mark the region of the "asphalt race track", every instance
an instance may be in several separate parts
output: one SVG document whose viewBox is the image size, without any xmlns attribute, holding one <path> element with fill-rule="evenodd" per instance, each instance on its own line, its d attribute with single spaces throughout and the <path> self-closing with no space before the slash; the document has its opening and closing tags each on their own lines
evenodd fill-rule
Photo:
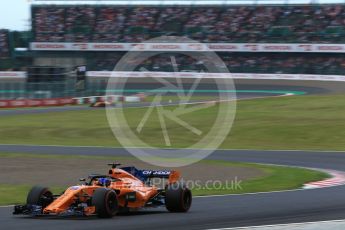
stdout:
<svg viewBox="0 0 345 230">
<path fill-rule="evenodd" d="M 186 213 L 169 213 L 164 208 L 144 210 L 134 214 L 117 216 L 111 219 L 83 218 L 34 218 L 12 215 L 12 207 L 0 207 L 0 229 L 25 229 L 46 230 L 71 229 L 75 230 L 82 229 L 169 229 L 177 230 L 182 229 L 209 229 L 287 223 L 341 219 L 345 219 L 345 186 L 336 186 L 336 187 L 317 189 L 238 195 L 213 196 L 205 197 L 195 197 L 190 212 Z M 229 150 L 217 150 L 207 158 L 228 161 L 251 162 L 330 169 L 345 171 L 345 152 L 282 151 Z M 124 149 L 118 148 L 88 147 L 31 146 L 23 145 L 0 145 L 0 152 L 17 152 L 31 154 L 57 154 L 94 155 L 115 156 L 127 156 L 131 155 Z M 54 108 L 44 109 L 13 110 L 12 112 L 0 111 L 0 115 L 11 115 L 17 110 L 16 114 L 37 113 L 32 111 L 56 112 Z M 84 107 L 76 107 L 73 109 L 89 109 Z"/>
<path fill-rule="evenodd" d="M 196 197 L 193 201 L 192 208 L 189 213 L 169 213 L 163 208 L 146 210 L 126 216 L 117 216 L 112 219 L 82 218 L 31 218 L 11 215 L 12 207 L 0 208 L 0 219 L 1 227 L 5 229 L 20 229 L 29 227 L 33 229 L 108 229 L 114 228 L 119 229 L 208 229 L 215 228 L 273 224 L 339 219 L 345 219 L 345 185 L 336 187 L 319 189 L 255 194 L 205 197 Z M 285 165 L 295 165 L 328 169 L 345 170 L 345 153 L 337 152 L 319 152 L 285 151 L 219 150 L 209 156 L 209 159 L 264 163 L 271 163 Z M 102 155 L 109 156 L 129 156 L 125 149 L 116 148 L 80 147 L 34 146 L 0 145 L 0 151 L 7 152 L 19 152 L 49 154 Z"/>
</svg>

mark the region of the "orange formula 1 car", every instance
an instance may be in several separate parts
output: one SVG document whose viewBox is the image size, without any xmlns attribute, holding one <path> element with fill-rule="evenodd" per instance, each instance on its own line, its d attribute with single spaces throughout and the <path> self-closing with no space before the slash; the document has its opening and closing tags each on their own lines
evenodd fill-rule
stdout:
<svg viewBox="0 0 345 230">
<path fill-rule="evenodd" d="M 49 189 L 44 187 L 36 186 L 32 188 L 27 197 L 27 203 L 24 205 L 15 205 L 13 214 L 23 214 L 35 216 L 46 215 L 71 216 L 87 216 L 96 215 L 101 218 L 109 218 L 114 216 L 120 211 L 126 211 L 137 210 L 141 208 L 164 206 L 171 212 L 187 212 L 191 206 L 192 200 L 192 195 L 190 190 L 179 181 L 181 175 L 176 171 L 154 170 L 139 170 L 134 167 L 126 167 L 118 168 L 119 164 L 113 163 L 107 175 L 90 175 L 88 181 L 82 178 L 83 184 L 69 187 L 62 195 L 53 195 Z M 167 178 L 165 188 L 159 188 L 151 184 L 153 178 Z"/>
</svg>

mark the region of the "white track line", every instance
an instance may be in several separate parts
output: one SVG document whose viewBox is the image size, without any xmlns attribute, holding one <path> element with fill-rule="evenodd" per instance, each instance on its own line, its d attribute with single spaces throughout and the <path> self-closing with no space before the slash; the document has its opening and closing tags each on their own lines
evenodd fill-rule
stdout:
<svg viewBox="0 0 345 230">
<path fill-rule="evenodd" d="M 220 103 L 227 102 L 242 101 L 247 100 L 260 99 L 273 98 L 291 96 L 297 96 L 299 95 L 291 94 L 281 94 L 283 95 L 264 96 L 255 97 L 243 98 L 238 98 L 222 100 L 211 100 L 192 102 L 174 103 L 159 105 L 154 105 L 154 107 L 165 107 L 181 105 L 192 105 L 196 104 L 213 103 Z M 152 104 L 145 106 L 136 106 L 130 107 L 132 106 L 127 107 L 119 106 L 121 107 L 117 107 L 115 106 L 111 108 L 113 109 L 128 109 L 141 108 L 145 108 L 152 107 Z"/>
<path fill-rule="evenodd" d="M 292 229 L 291 227 L 306 225 L 307 224 L 324 224 L 331 223 L 344 222 L 345 220 L 345 219 L 339 219 L 335 220 L 322 221 L 306 222 L 301 222 L 285 224 L 269 225 L 263 225 L 243 227 L 237 227 L 225 228 L 207 229 L 210 230 L 241 230 L 248 229 L 263 228 L 282 227 L 290 227 L 290 228 L 287 229 Z M 295 226 L 292 226 L 293 225 Z"/>
<path fill-rule="evenodd" d="M 0 206 L 0 208 L 7 208 L 15 206 L 13 205 L 3 205 L 5 206 Z"/>
</svg>

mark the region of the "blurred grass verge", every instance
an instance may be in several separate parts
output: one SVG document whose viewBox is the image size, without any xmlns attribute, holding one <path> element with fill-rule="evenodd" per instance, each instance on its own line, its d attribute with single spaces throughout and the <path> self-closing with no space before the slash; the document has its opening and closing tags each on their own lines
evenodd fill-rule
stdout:
<svg viewBox="0 0 345 230">
<path fill-rule="evenodd" d="M 220 147 L 225 149 L 302 150 L 345 150 L 345 144 L 343 140 L 345 135 L 345 124 L 344 120 L 345 108 L 345 95 L 314 95 L 310 96 L 296 96 L 238 101 L 236 117 L 231 131 Z M 6 116 L 0 118 L 0 143 L 5 144 L 69 145 L 76 146 L 121 146 L 113 135 L 106 118 L 105 111 L 101 109 L 84 111 L 75 111 L 39 114 Z M 183 115 L 180 118 L 205 133 L 210 130 L 217 115 L 218 105 L 210 107 Z M 199 140 L 200 136 L 196 135 L 170 120 L 166 118 L 166 124 L 170 139 L 172 148 L 181 148 L 189 146 Z M 138 136 L 144 141 L 155 147 L 166 147 L 163 137 L 157 113 L 154 111 Z M 127 108 L 124 112 L 130 128 L 135 131 L 147 108 Z M 172 106 L 166 109 L 172 110 L 176 107 Z"/>
</svg>

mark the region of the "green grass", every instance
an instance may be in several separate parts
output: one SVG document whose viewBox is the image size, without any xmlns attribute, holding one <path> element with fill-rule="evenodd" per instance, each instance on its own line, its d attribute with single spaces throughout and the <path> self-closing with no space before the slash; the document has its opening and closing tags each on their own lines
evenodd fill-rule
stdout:
<svg viewBox="0 0 345 230">
<path fill-rule="evenodd" d="M 345 95 L 325 95 L 323 96 L 300 96 L 273 98 L 239 101 L 237 105 L 237 115 L 231 132 L 219 148 L 254 149 L 283 149 L 326 150 L 345 150 L 345 124 L 344 120 L 345 108 Z M 109 128 L 104 110 L 97 109 L 90 111 L 75 111 L 41 114 L 6 116 L 0 118 L 0 143 L 7 144 L 40 144 L 53 145 L 120 146 Z M 184 120 L 200 129 L 205 133 L 209 130 L 216 116 L 218 107 L 215 106 L 182 116 Z M 171 121 L 167 120 L 168 131 L 171 138 L 172 147 L 185 147 L 197 141 L 200 137 Z M 156 111 L 148 122 L 148 126 L 144 127 L 140 135 L 145 141 L 155 146 L 165 147 L 164 141 Z M 147 108 L 131 108 L 125 110 L 126 117 L 133 131 L 136 128 Z"/>
<path fill-rule="evenodd" d="M 211 183 L 207 188 L 204 185 L 200 187 L 193 189 L 193 195 L 207 195 L 230 194 L 239 194 L 257 192 L 263 192 L 296 189 L 301 187 L 305 183 L 313 181 L 318 181 L 329 177 L 327 174 L 313 170 L 293 167 L 287 167 L 236 162 L 226 162 L 214 160 L 205 160 L 201 163 L 210 164 L 218 164 L 224 166 L 234 167 L 253 168 L 261 170 L 264 172 L 264 176 L 262 176 L 240 182 L 238 186 L 231 186 L 231 181 L 227 184 L 215 184 L 215 188 Z M 0 205 L 15 204 L 24 203 L 28 192 L 33 185 L 12 185 L 0 183 Z M 12 153 L 0 153 L 0 158 L 8 157 L 15 158 L 21 158 L 25 157 L 32 158 L 61 159 L 103 159 L 107 162 L 114 159 L 106 156 L 89 156 L 67 155 L 52 155 L 34 154 Z M 60 193 L 65 189 L 61 187 L 53 187 L 52 190 L 56 195 Z M 122 159 L 128 159 L 128 157 L 122 157 Z"/>
<path fill-rule="evenodd" d="M 16 185 L 0 184 L 0 205 L 22 204 L 25 203 L 27 194 L 30 189 L 31 189 L 32 185 Z M 53 188 L 49 188 L 56 194 L 58 194 L 62 192 L 64 188 L 54 187 Z"/>
<path fill-rule="evenodd" d="M 218 185 L 210 189 L 204 189 L 206 188 L 192 190 L 194 195 L 210 195 L 233 194 L 239 194 L 259 192 L 277 191 L 286 190 L 290 190 L 300 188 L 306 183 L 314 181 L 319 181 L 330 177 L 325 173 L 313 170 L 301 168 L 266 165 L 255 164 L 247 163 L 236 163 L 234 164 L 238 166 L 249 167 L 254 167 L 258 169 L 263 170 L 266 174 L 266 176 L 261 177 L 247 180 L 240 183 L 240 186 L 237 187 L 230 183 L 229 184 L 228 189 L 226 184 Z M 218 162 L 216 161 L 212 163 L 227 165 L 232 166 L 234 163 L 232 162 Z"/>
<path fill-rule="evenodd" d="M 231 133 L 223 144 L 223 148 L 273 149 L 288 149 L 292 150 L 296 149 L 313 150 L 345 150 L 345 144 L 344 140 L 345 134 L 345 124 L 344 120 L 345 108 L 345 95 L 327 95 L 319 96 L 301 96 L 243 101 L 239 103 L 235 122 Z"/>
</svg>

